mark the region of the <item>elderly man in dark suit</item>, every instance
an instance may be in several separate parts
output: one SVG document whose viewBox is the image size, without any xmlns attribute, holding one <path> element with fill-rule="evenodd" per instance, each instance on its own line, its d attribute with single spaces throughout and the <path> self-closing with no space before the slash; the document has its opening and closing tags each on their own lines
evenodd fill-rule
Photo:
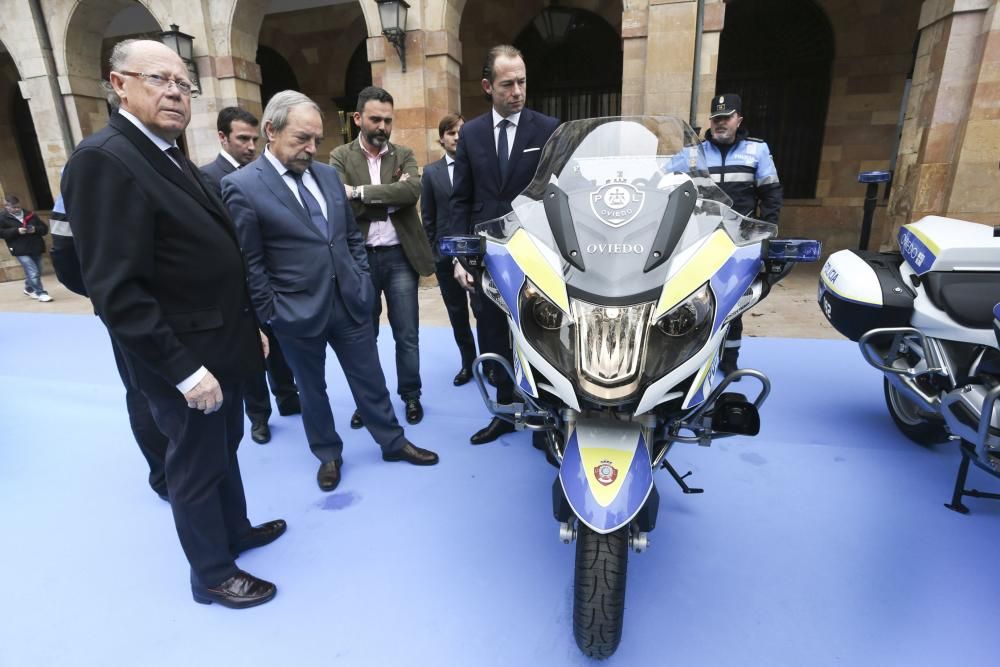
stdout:
<svg viewBox="0 0 1000 667">
<path fill-rule="evenodd" d="M 371 319 L 375 296 L 362 235 L 357 228 L 343 184 L 335 168 L 313 161 L 324 131 L 319 107 L 306 96 L 294 91 L 282 91 L 271 98 L 263 114 L 262 129 L 268 143 L 260 159 L 223 179 L 223 198 L 236 223 L 248 263 L 250 292 L 259 318 L 268 322 L 280 340 L 299 386 L 304 428 L 311 450 L 322 461 L 316 477 L 320 490 L 333 491 L 341 480 L 343 442 L 336 430 L 325 381 L 326 345 L 335 351 L 367 429 L 381 447 L 384 461 L 404 461 L 417 465 L 436 465 L 438 455 L 410 444 L 395 417 L 379 360 Z"/>
<path fill-rule="evenodd" d="M 489 50 L 483 70 L 482 89 L 493 105 L 490 111 L 471 120 L 462 127 L 455 161 L 450 232 L 454 234 L 471 234 L 475 224 L 503 216 L 512 210 L 511 202 L 532 180 L 538 164 L 541 149 L 558 125 L 559 121 L 524 107 L 526 91 L 526 68 L 521 52 L 513 46 L 501 45 Z M 498 353 L 511 361 L 512 354 L 506 316 L 495 304 L 482 294 L 481 285 L 478 289 L 481 306 L 477 315 L 477 329 L 481 353 Z M 513 430 L 509 422 L 494 417 L 488 425 L 470 437 L 471 444 L 486 444 Z M 507 404 L 513 400 L 513 381 L 501 371 L 497 376 L 497 402 Z M 464 287 L 471 290 L 475 284 L 472 276 L 456 261 L 454 277 Z"/>
<path fill-rule="evenodd" d="M 450 223 L 453 174 L 460 130 L 464 124 L 464 118 L 458 113 L 449 113 L 439 121 L 439 142 L 446 153 L 441 159 L 427 165 L 424 170 L 421 187 L 421 209 L 423 224 L 435 258 L 435 271 L 441 293 L 460 354 L 461 366 L 453 381 L 454 386 L 465 385 L 472 377 L 471 367 L 476 355 L 476 343 L 471 330 L 469 316 L 469 294 L 455 280 L 452 258 L 441 256 L 437 246 L 440 238 L 447 235 Z"/>
<path fill-rule="evenodd" d="M 261 323 L 261 329 L 268 338 L 270 353 L 265 361 L 266 371 L 259 374 L 246 385 L 244 399 L 246 414 L 251 424 L 251 437 L 257 444 L 265 444 L 272 439 L 268 422 L 271 414 L 271 405 L 268 393 L 268 381 L 275 397 L 279 413 L 284 416 L 300 413 L 300 402 L 292 373 L 285 360 L 277 340 L 266 323 Z M 256 156 L 256 142 L 258 138 L 258 118 L 238 106 L 224 107 L 217 116 L 217 131 L 221 147 L 219 154 L 213 162 L 199 168 L 213 188 L 221 200 L 221 179 L 253 161 Z"/>
<path fill-rule="evenodd" d="M 356 221 L 365 240 L 370 276 L 375 289 L 373 324 L 377 337 L 381 312 L 381 295 L 385 294 L 388 317 L 395 343 L 397 380 L 397 392 L 405 403 L 405 417 L 409 424 L 419 423 L 424 415 L 420 400 L 418 280 L 420 275 L 427 276 L 434 272 L 434 261 L 416 209 L 422 187 L 417 162 L 411 149 L 390 142 L 394 109 L 392 96 L 382 88 L 368 86 L 361 91 L 353 118 L 360 131 L 357 140 L 335 148 L 331 153 L 330 164 L 336 168 L 344 184 Z M 361 428 L 362 420 L 357 410 L 350 424 L 355 428 Z"/>
<path fill-rule="evenodd" d="M 166 483 L 179 540 L 191 567 L 191 590 L 196 601 L 241 608 L 268 602 L 276 593 L 275 585 L 237 569 L 234 558 L 242 551 L 271 542 L 286 530 L 281 519 L 255 528 L 249 523 L 236 451 L 243 434 L 242 383 L 261 367 L 265 342 L 258 330 L 246 285 L 244 261 L 231 219 L 175 143 L 191 118 L 190 98 L 194 93 L 184 62 L 161 42 L 128 39 L 114 47 L 110 60 L 110 83 L 121 104 L 105 128 L 82 141 L 64 169 L 62 189 L 86 285 L 95 309 L 122 350 L 125 364 L 137 388 L 146 396 L 158 428 L 169 438 L 165 459 Z"/>
</svg>

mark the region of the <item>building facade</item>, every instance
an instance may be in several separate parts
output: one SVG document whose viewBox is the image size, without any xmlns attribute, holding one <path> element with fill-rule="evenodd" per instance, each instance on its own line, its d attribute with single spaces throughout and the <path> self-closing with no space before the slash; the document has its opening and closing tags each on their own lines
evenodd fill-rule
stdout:
<svg viewBox="0 0 1000 667">
<path fill-rule="evenodd" d="M 598 115 L 670 114 L 704 128 L 711 98 L 717 91 L 742 94 L 746 127 L 770 143 L 787 195 L 781 219 L 782 235 L 820 238 L 828 251 L 857 245 L 865 187 L 856 181 L 859 171 L 892 170 L 892 187 L 881 191 L 872 245 L 890 245 L 897 226 L 931 213 L 1000 225 L 1000 72 L 1000 0 L 571 0 L 410 0 L 405 37 L 405 73 L 398 51 L 383 37 L 377 3 L 367 0 L 0 0 L 0 192 L 17 194 L 32 208 L 48 210 L 58 189 L 59 173 L 76 143 L 105 124 L 109 112 L 101 87 L 111 46 L 124 37 L 157 36 L 173 24 L 193 37 L 194 62 L 202 94 L 192 102 L 193 118 L 183 142 L 195 163 L 209 162 L 218 150 L 214 120 L 219 109 L 236 103 L 259 115 L 263 104 L 277 90 L 294 87 L 316 100 L 325 112 L 326 151 L 351 138 L 349 119 L 358 91 L 370 82 L 388 89 L 397 101 L 394 140 L 413 148 L 422 164 L 438 158 L 437 122 L 447 112 L 459 110 L 468 118 L 488 109 L 479 85 L 484 52 L 496 43 L 513 43 L 525 52 L 529 75 L 528 104 L 565 120 Z M 20 267 L 0 247 L 0 280 L 20 278 Z"/>
</svg>

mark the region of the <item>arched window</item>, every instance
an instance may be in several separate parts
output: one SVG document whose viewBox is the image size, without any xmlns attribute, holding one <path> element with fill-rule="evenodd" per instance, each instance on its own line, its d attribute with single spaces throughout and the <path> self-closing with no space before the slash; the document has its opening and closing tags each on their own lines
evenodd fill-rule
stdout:
<svg viewBox="0 0 1000 667">
<path fill-rule="evenodd" d="M 522 51 L 529 69 L 528 84 L 528 107 L 564 121 L 601 116 L 620 115 L 623 59 L 621 38 L 610 24 L 598 15 L 585 10 L 560 7 L 547 8 L 514 40 L 513 45 Z"/>
<path fill-rule="evenodd" d="M 733 0 L 726 5 L 725 23 L 720 40 L 716 93 L 740 93 L 743 103 L 744 125 L 752 135 L 766 140 L 772 151 L 786 198 L 813 198 L 815 194 L 830 88 L 834 46 L 832 26 L 824 13 L 813 0 Z"/>
<path fill-rule="evenodd" d="M 291 90 L 300 91 L 298 80 L 293 69 L 284 57 L 275 50 L 261 44 L 258 48 L 256 60 L 261 69 L 261 103 L 264 108 L 275 93 L 285 90 Z"/>
<path fill-rule="evenodd" d="M 54 204 L 47 177 L 45 166 L 28 102 L 21 96 L 19 89 L 15 83 L 10 89 L 10 113 L 15 133 L 15 141 L 21 158 L 30 193 L 19 193 L 25 200 L 28 196 L 36 209 L 50 210 Z"/>
</svg>

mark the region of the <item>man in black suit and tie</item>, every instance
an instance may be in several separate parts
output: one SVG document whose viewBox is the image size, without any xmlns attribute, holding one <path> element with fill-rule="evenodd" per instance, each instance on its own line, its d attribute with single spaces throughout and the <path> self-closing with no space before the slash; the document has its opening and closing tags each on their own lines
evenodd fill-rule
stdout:
<svg viewBox="0 0 1000 667">
<path fill-rule="evenodd" d="M 191 566 L 191 586 L 195 601 L 242 608 L 268 602 L 276 593 L 275 585 L 238 569 L 234 559 L 243 551 L 272 542 L 286 530 L 282 519 L 253 528 L 249 522 L 236 451 L 243 434 L 242 383 L 261 367 L 266 342 L 258 331 L 246 286 L 244 261 L 232 221 L 175 143 L 190 121 L 193 90 L 184 62 L 161 42 L 128 39 L 114 47 L 110 60 L 110 83 L 121 104 L 105 128 L 80 143 L 64 170 L 62 189 L 86 285 L 95 309 L 122 351 L 129 374 L 147 399 L 158 428 L 169 438 L 165 458 L 166 485 L 180 543 Z"/>
<path fill-rule="evenodd" d="M 421 188 L 421 211 L 423 224 L 435 258 L 435 272 L 461 358 L 461 367 L 453 382 L 456 387 L 466 384 L 472 377 L 471 367 L 476 355 L 476 343 L 471 330 L 469 316 L 469 294 L 455 281 L 452 257 L 442 257 L 438 248 L 438 239 L 447 235 L 450 223 L 453 174 L 459 134 L 465 120 L 460 114 L 450 113 L 443 117 L 439 124 L 439 142 L 445 151 L 444 157 L 426 166 L 424 170 Z"/>
<path fill-rule="evenodd" d="M 481 83 L 485 94 L 492 104 L 490 111 L 471 120 L 462 128 L 455 160 L 450 234 L 472 234 L 475 224 L 503 216 L 512 210 L 511 202 L 528 186 L 536 171 L 542 147 L 558 126 L 559 121 L 524 107 L 526 91 L 526 69 L 521 52 L 511 45 L 499 45 L 488 52 Z M 500 354 L 510 361 L 512 353 L 506 316 L 479 288 L 480 309 L 476 316 L 480 352 Z M 490 442 L 514 429 L 509 422 L 494 417 L 488 425 L 471 436 L 470 442 L 477 445 Z M 508 405 L 513 399 L 513 383 L 505 372 L 497 372 L 497 402 Z M 474 289 L 474 277 L 455 261 L 454 278 L 466 289 Z"/>
<path fill-rule="evenodd" d="M 280 340 L 299 386 L 304 428 L 311 450 L 321 462 L 316 479 L 321 490 L 333 491 L 341 479 L 343 442 L 336 430 L 325 381 L 326 345 L 330 345 L 338 357 L 364 424 L 381 447 L 384 461 L 405 461 L 415 465 L 434 465 L 438 455 L 409 443 L 394 414 L 379 359 L 372 324 L 375 290 L 370 280 L 365 241 L 356 225 L 344 186 L 335 168 L 313 160 L 324 132 L 320 109 L 309 97 L 294 91 L 283 91 L 272 96 L 263 114 L 262 127 L 267 144 L 260 159 L 223 179 L 223 198 L 235 221 L 247 259 L 251 296 L 260 320 L 268 322 Z"/>
<path fill-rule="evenodd" d="M 276 338 L 265 323 L 261 323 L 261 329 L 268 338 L 270 352 L 265 362 L 266 371 L 259 374 L 246 385 L 244 399 L 246 414 L 251 424 L 251 437 L 257 444 L 266 444 L 271 438 L 268 422 L 271 414 L 271 405 L 268 393 L 268 381 L 275 397 L 279 413 L 284 416 L 300 413 L 300 402 L 292 373 L 287 364 Z M 217 129 L 221 148 L 216 160 L 199 168 L 221 200 L 221 180 L 227 175 L 252 162 L 256 156 L 256 143 L 258 136 L 258 119 L 249 112 L 239 107 L 233 106 L 221 109 L 217 117 Z"/>
</svg>

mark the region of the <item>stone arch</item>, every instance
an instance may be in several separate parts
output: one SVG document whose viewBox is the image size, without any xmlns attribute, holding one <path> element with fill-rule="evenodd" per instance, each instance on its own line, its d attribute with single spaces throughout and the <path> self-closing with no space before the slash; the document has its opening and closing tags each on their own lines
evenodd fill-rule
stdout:
<svg viewBox="0 0 1000 667">
<path fill-rule="evenodd" d="M 60 76 L 60 86 L 66 101 L 76 142 L 101 128 L 106 123 L 108 114 L 106 98 L 101 86 L 101 81 L 107 69 L 106 57 L 107 47 L 105 35 L 115 19 L 131 9 L 139 28 L 127 28 L 131 34 L 152 36 L 163 29 L 169 15 L 158 1 L 146 0 L 79 0 L 63 14 L 53 16 L 50 29 L 53 35 L 61 35 L 62 39 L 54 40 L 56 66 Z"/>
</svg>

